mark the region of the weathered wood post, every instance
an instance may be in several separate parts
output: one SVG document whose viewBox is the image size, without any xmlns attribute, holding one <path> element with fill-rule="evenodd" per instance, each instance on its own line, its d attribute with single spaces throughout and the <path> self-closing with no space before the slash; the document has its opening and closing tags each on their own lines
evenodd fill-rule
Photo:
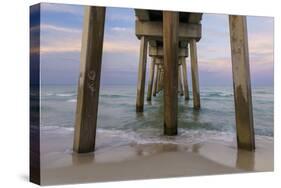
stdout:
<svg viewBox="0 0 281 188">
<path fill-rule="evenodd" d="M 154 81 L 153 90 L 153 96 L 156 96 L 157 90 L 158 81 L 159 73 L 159 66 L 160 65 L 156 64 L 156 70 L 155 71 L 156 73 Z"/>
<path fill-rule="evenodd" d="M 178 73 L 178 85 L 180 97 L 181 96 L 185 95 L 183 93 L 183 91 L 182 79 L 181 70 L 181 65 L 179 65 L 178 70 L 179 68 Z"/>
<path fill-rule="evenodd" d="M 184 86 L 184 92 L 185 100 L 189 100 L 190 99 L 189 94 L 188 82 L 187 75 L 187 68 L 186 64 L 185 57 L 183 57 L 181 58 L 182 64 L 182 71 Z"/>
<path fill-rule="evenodd" d="M 198 70 L 197 53 L 197 48 L 196 41 L 195 39 L 191 39 L 190 42 L 190 52 L 191 64 L 192 82 L 193 101 L 194 109 L 199 110 L 200 108 L 200 98 L 199 81 Z"/>
<path fill-rule="evenodd" d="M 163 36 L 164 58 L 164 135 L 177 135 L 177 122 L 178 100 L 177 94 L 178 84 L 178 37 L 179 17 L 179 13 L 170 11 L 163 11 Z"/>
<path fill-rule="evenodd" d="M 147 39 L 143 36 L 141 37 L 140 48 L 139 60 L 138 75 L 137 93 L 136 108 L 136 112 L 143 112 L 144 104 L 145 83 L 146 71 L 147 52 Z"/>
<path fill-rule="evenodd" d="M 164 71 L 162 67 L 160 74 L 161 72 L 160 76 L 161 74 L 160 79 L 160 80 L 159 84 L 160 82 L 159 86 L 159 90 L 160 92 L 163 88 L 164 80 L 163 82 L 164 78 Z"/>
<path fill-rule="evenodd" d="M 254 127 L 252 105 L 252 99 L 251 88 L 249 60 L 248 44 L 247 29 L 246 16 L 229 16 L 230 37 L 231 47 L 232 64 L 233 80 L 235 107 L 236 120 L 237 140 L 238 148 L 250 150 L 255 150 L 255 142 Z"/>
<path fill-rule="evenodd" d="M 150 70 L 150 75 L 148 85 L 147 100 L 147 101 L 151 101 L 152 90 L 153 86 L 154 77 L 155 67 L 155 58 L 152 58 L 152 61 L 150 65 L 150 69 L 149 72 Z"/>
<path fill-rule="evenodd" d="M 162 81 L 163 74 L 162 67 L 160 64 L 158 69 L 159 73 L 158 76 L 157 89 L 157 93 L 159 93 L 161 89 L 160 90 L 160 86 Z"/>
<path fill-rule="evenodd" d="M 163 75 L 162 76 L 162 71 L 160 68 L 159 77 L 158 85 L 157 90 L 157 92 L 158 94 L 161 90 L 162 77 Z"/>
<path fill-rule="evenodd" d="M 83 29 L 82 44 L 81 55 L 80 70 L 80 74 L 78 86 L 78 90 L 76 112 L 75 127 L 73 148 L 75 152 L 81 153 L 90 152 L 94 151 L 95 147 L 96 128 L 98 109 L 100 78 L 102 57 L 103 41 L 104 32 L 105 14 L 105 7 L 97 7 L 91 6 L 85 8 L 84 24 Z"/>
</svg>

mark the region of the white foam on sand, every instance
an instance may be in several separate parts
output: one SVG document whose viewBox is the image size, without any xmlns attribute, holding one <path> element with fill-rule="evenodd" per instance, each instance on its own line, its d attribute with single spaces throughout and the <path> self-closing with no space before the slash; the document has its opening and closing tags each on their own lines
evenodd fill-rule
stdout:
<svg viewBox="0 0 281 188">
<path fill-rule="evenodd" d="M 227 132 L 223 132 L 207 130 L 191 130 L 180 128 L 178 130 L 178 136 L 166 136 L 158 132 L 157 134 L 155 130 L 148 130 L 144 132 L 138 132 L 130 130 L 109 129 L 97 128 L 97 136 L 102 137 L 111 138 L 115 140 L 120 140 L 123 142 L 138 144 L 176 144 L 181 145 L 188 146 L 205 142 L 210 142 L 217 143 L 230 146 L 234 144 L 236 146 L 236 137 L 235 133 Z M 42 126 L 41 130 L 47 134 L 67 134 L 75 132 L 73 127 L 44 126 Z M 262 136 L 256 135 L 256 139 L 266 142 L 273 142 L 273 138 L 268 136 Z"/>
</svg>

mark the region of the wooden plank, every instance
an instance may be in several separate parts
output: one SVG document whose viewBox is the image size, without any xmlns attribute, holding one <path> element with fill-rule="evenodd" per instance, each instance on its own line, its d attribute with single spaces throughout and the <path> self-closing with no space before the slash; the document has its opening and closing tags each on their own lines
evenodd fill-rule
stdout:
<svg viewBox="0 0 281 188">
<path fill-rule="evenodd" d="M 199 81 L 198 70 L 197 53 L 197 49 L 196 42 L 193 38 L 190 42 L 190 50 L 191 64 L 192 82 L 193 100 L 194 109 L 199 110 L 200 108 L 200 96 Z"/>
<path fill-rule="evenodd" d="M 156 75 L 154 81 L 155 79 L 153 87 L 153 96 L 156 96 L 157 92 L 158 79 L 159 75 L 159 67 L 158 69 L 159 65 L 157 63 L 156 65 L 156 69 L 155 72 L 156 70 Z"/>
<path fill-rule="evenodd" d="M 186 40 L 182 40 L 184 41 L 180 41 L 180 42 L 179 45 L 180 43 L 179 47 L 182 48 L 188 48 L 188 41 Z"/>
<path fill-rule="evenodd" d="M 157 41 L 155 40 L 150 40 L 149 42 L 149 46 L 156 47 L 157 47 Z"/>
<path fill-rule="evenodd" d="M 230 36 L 231 47 L 232 63 L 233 81 L 234 91 L 235 107 L 236 121 L 237 139 L 238 147 L 242 149 L 253 150 L 255 149 L 255 140 L 254 127 L 252 105 L 251 83 L 250 76 L 249 55 L 248 48 L 247 25 L 245 16 L 229 16 Z"/>
<path fill-rule="evenodd" d="M 187 73 L 187 67 L 185 58 L 182 57 L 181 59 L 182 67 L 183 82 L 184 84 L 184 92 L 185 100 L 189 100 L 190 99 L 189 94 L 188 82 Z"/>
<path fill-rule="evenodd" d="M 143 22 L 136 20 L 135 29 L 135 33 L 138 38 L 142 37 L 140 36 L 144 36 L 146 37 L 150 40 L 161 40 L 163 36 L 163 23 L 161 22 L 154 22 L 146 21 L 148 22 Z M 178 30 L 178 34 L 179 40 L 183 40 L 196 39 L 197 41 L 200 40 L 201 36 L 201 24 L 197 24 L 181 23 L 179 26 Z"/>
<path fill-rule="evenodd" d="M 148 85 L 147 100 L 147 101 L 151 101 L 152 90 L 153 86 L 154 75 L 155 69 L 154 71 L 155 67 L 155 58 L 152 58 L 152 61 L 150 65 L 150 75 Z"/>
<path fill-rule="evenodd" d="M 162 43 L 162 39 L 160 40 L 150 40 L 149 42 L 149 46 L 156 47 L 161 45 L 158 44 L 161 43 Z M 182 48 L 188 48 L 188 40 L 183 40 L 179 41 L 179 47 Z M 162 47 L 164 46 L 162 45 L 160 46 Z"/>
<path fill-rule="evenodd" d="M 74 142 L 73 148 L 75 152 L 81 153 L 90 152 L 94 151 L 95 147 L 96 128 L 98 108 L 99 93 L 100 79 L 102 56 L 103 42 L 104 31 L 105 15 L 105 7 L 96 7 L 92 6 L 85 8 L 84 24 L 83 28 L 82 45 L 81 53 L 80 72 L 78 87 L 75 125 Z"/>
<path fill-rule="evenodd" d="M 137 93 L 136 108 L 136 112 L 143 112 L 145 87 L 146 68 L 147 54 L 147 41 L 145 37 L 143 37 L 145 36 L 141 37 L 140 48 L 139 63 L 138 72 L 138 76 Z"/>
<path fill-rule="evenodd" d="M 135 16 L 136 16 L 138 20 L 143 21 L 149 21 L 150 19 L 148 10 L 142 9 L 134 9 L 135 11 Z"/>
<path fill-rule="evenodd" d="M 204 14 L 201 13 L 190 13 L 189 15 L 188 22 L 190 23 L 197 24 L 195 23 L 200 23 L 202 19 L 202 15 Z"/>
<path fill-rule="evenodd" d="M 155 64 L 160 65 L 159 68 L 159 69 L 162 68 L 163 64 L 163 56 L 155 56 L 156 58 Z"/>
<path fill-rule="evenodd" d="M 177 122 L 178 100 L 177 94 L 178 84 L 178 49 L 179 17 L 179 13 L 170 11 L 163 11 L 163 34 L 164 56 L 164 135 L 177 135 Z"/>
<path fill-rule="evenodd" d="M 149 46 L 149 56 L 151 57 L 155 56 L 159 57 L 163 57 L 164 53 L 163 52 L 163 48 L 162 46 L 152 47 L 154 46 Z M 188 55 L 188 48 L 179 48 L 178 51 L 178 56 L 181 57 L 187 57 Z"/>
</svg>

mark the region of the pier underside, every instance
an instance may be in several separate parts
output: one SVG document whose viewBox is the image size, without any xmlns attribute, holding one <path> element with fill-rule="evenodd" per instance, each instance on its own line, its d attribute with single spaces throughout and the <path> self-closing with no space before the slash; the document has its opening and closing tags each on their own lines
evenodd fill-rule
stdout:
<svg viewBox="0 0 281 188">
<path fill-rule="evenodd" d="M 197 52 L 197 44 L 201 38 L 201 25 L 202 13 L 189 13 L 169 11 L 159 11 L 135 9 L 136 19 L 136 26 L 135 28 L 136 36 L 140 41 L 137 90 L 136 101 L 136 112 L 141 114 L 144 110 L 145 84 L 148 55 L 151 59 L 147 92 L 147 101 L 151 101 L 152 96 L 156 97 L 158 92 L 163 91 L 164 109 L 164 135 L 177 135 L 178 97 L 185 95 L 185 100 L 190 100 L 188 82 L 187 68 L 191 67 L 192 92 L 193 98 L 192 98 L 194 110 L 201 110 L 199 75 L 199 63 Z M 103 42 L 105 13 L 105 7 L 86 7 L 84 22 L 81 57 L 80 76 L 79 80 L 77 102 L 74 144 L 74 151 L 81 153 L 94 151 L 95 147 L 96 127 L 98 107 Z M 255 146 L 253 118 L 249 60 L 248 44 L 246 24 L 246 17 L 242 16 L 229 16 L 230 36 L 235 107 L 238 148 L 250 150 L 254 150 Z M 187 65 L 186 58 L 190 57 L 190 66 Z"/>
</svg>

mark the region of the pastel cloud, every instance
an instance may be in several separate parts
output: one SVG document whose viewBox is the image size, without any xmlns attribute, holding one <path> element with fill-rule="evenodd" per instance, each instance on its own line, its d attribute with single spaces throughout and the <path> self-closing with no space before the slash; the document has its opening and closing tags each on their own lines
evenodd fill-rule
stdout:
<svg viewBox="0 0 281 188">
<path fill-rule="evenodd" d="M 42 9 L 46 12 L 50 12 L 63 13 L 71 14 L 79 16 L 83 16 L 83 12 L 77 10 L 82 6 L 74 5 L 61 4 L 49 3 L 41 3 L 41 5 Z"/>
<path fill-rule="evenodd" d="M 41 24 L 41 30 L 50 30 L 56 32 L 71 33 L 76 33 L 80 34 L 82 31 L 81 29 L 71 28 L 63 27 L 54 25 L 46 24 Z"/>
<path fill-rule="evenodd" d="M 133 10 L 123 9 L 112 9 L 107 9 L 107 13 L 104 40 L 104 45 L 103 70 L 110 73 L 111 76 L 120 74 L 136 75 L 138 62 L 139 42 L 134 33 L 134 21 Z M 203 18 L 202 38 L 198 44 L 198 52 L 199 68 L 201 80 L 210 80 L 208 76 L 212 75 L 218 79 L 230 78 L 231 74 L 231 62 L 229 36 L 228 25 L 228 20 L 226 15 L 205 14 Z M 82 29 L 81 25 L 70 24 L 67 22 L 51 22 L 44 21 L 41 26 L 41 36 L 42 36 L 40 53 L 44 56 L 46 64 L 46 68 L 50 69 L 56 63 L 61 63 L 68 56 L 74 57 L 70 63 L 75 64 L 74 68 L 78 67 L 81 47 Z M 249 42 L 249 47 L 251 67 L 251 73 L 268 76 L 263 72 L 272 72 L 273 68 L 273 29 L 263 30 L 251 29 L 251 21 L 250 19 Z M 44 11 L 49 12 L 62 13 L 74 15 L 75 18 L 79 18 L 79 23 L 82 21 L 83 11 L 79 10 L 74 6 L 66 5 L 44 4 Z M 272 25 L 272 22 L 265 19 L 267 24 Z M 47 62 L 50 56 L 53 63 Z M 39 28 L 30 28 L 34 31 Z M 62 64 L 68 65 L 67 61 Z M 128 12 L 133 15 L 128 16 Z M 206 76 L 205 73 L 211 73 Z M 36 52 L 37 49 L 32 49 Z M 70 54 L 76 54 L 71 56 Z"/>
<path fill-rule="evenodd" d="M 248 43 L 249 48 L 251 68 L 255 71 L 259 71 L 263 69 L 268 69 L 272 68 L 273 62 L 273 36 L 269 34 L 263 34 L 249 33 L 248 37 L 249 39 L 249 45 Z M 199 57 L 199 62 L 201 67 L 207 71 L 214 72 L 228 71 L 231 69 L 231 65 L 230 44 L 225 44 L 225 47 L 221 47 L 217 46 L 215 48 L 211 45 L 205 46 L 200 46 Z M 203 54 L 208 54 L 212 53 L 216 54 L 216 57 L 209 57 Z"/>
<path fill-rule="evenodd" d="M 226 15 L 208 15 L 204 17 L 209 21 L 213 22 L 213 24 L 206 22 L 204 23 L 203 27 L 202 40 L 198 43 L 199 65 L 200 69 L 204 71 L 211 72 L 219 74 L 231 73 L 231 53 L 229 37 L 229 33 L 227 17 Z M 251 71 L 252 73 L 256 73 L 263 74 L 263 72 L 269 71 L 273 72 L 273 29 L 270 29 L 273 25 L 272 19 L 255 17 L 248 17 L 248 26 L 249 52 Z M 261 26 L 257 26 L 257 23 L 267 28 L 268 29 L 258 28 Z"/>
<path fill-rule="evenodd" d="M 42 38 L 41 45 L 41 53 L 47 53 L 80 52 L 81 46 L 82 30 L 80 29 L 70 28 L 47 24 L 42 24 L 41 27 Z M 105 34 L 104 43 L 104 49 L 103 47 L 104 52 L 117 53 L 138 53 L 138 45 L 137 40 L 130 39 L 136 37 L 132 33 L 131 29 L 119 27 L 112 28 L 110 34 L 109 32 Z M 118 34 L 122 31 L 122 35 Z M 127 37 L 129 33 L 130 37 Z"/>
</svg>

